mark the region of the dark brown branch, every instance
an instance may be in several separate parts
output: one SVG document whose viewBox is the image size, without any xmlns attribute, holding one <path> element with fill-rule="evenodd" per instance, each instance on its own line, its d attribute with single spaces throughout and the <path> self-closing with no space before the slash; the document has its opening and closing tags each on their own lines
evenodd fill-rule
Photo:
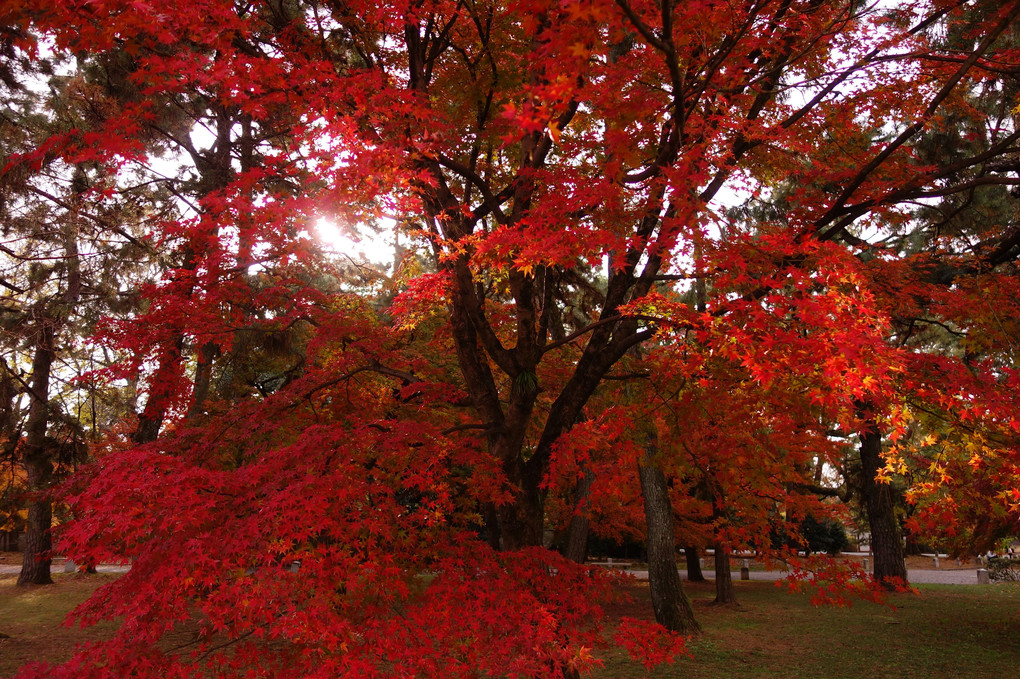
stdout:
<svg viewBox="0 0 1020 679">
<path fill-rule="evenodd" d="M 570 343 L 586 334 L 590 333 L 597 328 L 605 325 L 618 323 L 625 319 L 630 318 L 654 322 L 662 321 L 661 319 L 653 316 L 641 315 L 623 316 L 617 315 L 606 318 L 603 318 L 584 327 L 559 340 L 547 344 L 542 348 L 543 353 Z"/>
<path fill-rule="evenodd" d="M 926 123 L 949 97 L 959 83 L 984 53 L 988 51 L 1001 34 L 1020 16 L 1020 3 L 1016 3 L 1011 11 L 987 34 L 969 59 L 961 65 L 942 87 L 916 121 L 904 130 L 869 162 L 862 167 L 855 177 L 849 180 L 829 211 L 817 221 L 820 226 L 828 223 L 839 214 L 842 207 L 876 170 L 888 160 L 892 154 L 920 132 Z"/>
</svg>

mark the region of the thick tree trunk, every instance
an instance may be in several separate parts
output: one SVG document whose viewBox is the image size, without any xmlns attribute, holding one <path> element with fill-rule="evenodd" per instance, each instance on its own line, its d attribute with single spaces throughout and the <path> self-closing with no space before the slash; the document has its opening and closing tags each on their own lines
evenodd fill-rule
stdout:
<svg viewBox="0 0 1020 679">
<path fill-rule="evenodd" d="M 544 504 L 538 495 L 537 488 L 527 487 L 515 493 L 512 500 L 498 508 L 499 525 L 502 551 L 512 551 L 531 546 L 541 546 L 543 542 Z"/>
<path fill-rule="evenodd" d="M 51 543 L 52 503 L 48 494 L 53 480 L 54 448 L 47 435 L 50 418 L 49 392 L 52 364 L 56 356 L 56 339 L 58 330 L 73 312 L 81 294 L 81 277 L 76 227 L 73 220 L 63 225 L 63 274 L 64 290 L 54 307 L 46 307 L 42 301 L 33 312 L 36 333 L 32 370 L 32 381 L 23 460 L 27 477 L 29 490 L 33 495 L 28 508 L 22 569 L 18 579 L 18 585 L 51 584 Z M 84 176 L 79 166 L 75 171 L 75 181 Z"/>
<path fill-rule="evenodd" d="M 649 568 L 649 582 L 654 613 L 657 622 L 672 631 L 687 634 L 699 631 L 690 602 L 682 588 L 682 582 L 678 571 L 672 512 L 665 475 L 658 466 L 647 460 L 638 467 L 644 501 L 647 526 L 647 544 Z"/>
<path fill-rule="evenodd" d="M 542 541 L 544 510 L 542 503 L 536 503 L 528 498 L 526 493 L 517 493 L 513 500 L 499 508 L 501 545 L 504 552 L 511 552 L 522 549 L 527 546 L 542 546 Z"/>
<path fill-rule="evenodd" d="M 513 493 L 511 501 L 497 508 L 502 549 L 506 551 L 512 551 L 526 547 L 543 545 L 544 519 L 544 492 L 541 487 L 541 476 L 536 477 L 535 473 L 545 473 L 542 469 L 524 464 L 518 456 L 512 462 L 505 462 L 504 467 Z"/>
<path fill-rule="evenodd" d="M 52 451 L 46 440 L 49 411 L 48 396 L 51 368 L 55 353 L 53 321 L 44 316 L 38 319 L 38 332 L 33 360 L 31 399 L 26 430 L 26 442 L 23 460 L 26 471 L 29 489 L 34 495 L 29 505 L 25 534 L 25 548 L 22 567 L 18 580 L 18 585 L 40 584 L 51 584 L 50 560 L 52 510 L 51 501 L 47 494 L 52 478 Z"/>
<path fill-rule="evenodd" d="M 891 578 L 900 578 L 906 584 L 907 576 L 904 551 L 900 529 L 895 510 L 895 491 L 891 485 L 876 481 L 877 472 L 884 466 L 881 445 L 881 437 L 876 422 L 868 422 L 870 429 L 860 434 L 860 453 L 862 465 L 861 487 L 870 528 L 874 567 L 874 578 L 881 581 Z"/>
<path fill-rule="evenodd" d="M 49 498 L 36 498 L 29 504 L 25 535 L 25 547 L 22 566 L 17 583 L 19 586 L 32 585 L 52 584 L 50 551 L 52 547 L 50 530 L 52 519 L 52 507 Z M 40 473 L 29 474 L 30 485 L 36 486 Z M 32 483 L 34 476 L 36 483 Z"/>
<path fill-rule="evenodd" d="M 705 578 L 702 571 L 699 551 L 696 546 L 686 546 L 684 549 L 688 576 L 688 580 L 692 582 L 705 582 Z"/>
<path fill-rule="evenodd" d="M 716 543 L 714 550 L 716 597 L 713 603 L 720 604 L 728 604 L 736 602 L 733 586 L 730 563 L 730 550 L 728 546 L 721 543 Z"/>
<path fill-rule="evenodd" d="M 577 482 L 575 509 L 568 528 L 567 538 L 563 553 L 566 558 L 577 563 L 584 563 L 587 557 L 587 550 L 590 525 L 590 520 L 587 515 L 590 490 L 594 480 L 594 475 L 592 471 L 586 470 L 583 477 Z"/>
<path fill-rule="evenodd" d="M 492 503 L 486 503 L 483 508 L 484 529 L 486 542 L 493 550 L 499 551 L 501 548 L 501 542 L 498 513 L 497 507 Z"/>
</svg>

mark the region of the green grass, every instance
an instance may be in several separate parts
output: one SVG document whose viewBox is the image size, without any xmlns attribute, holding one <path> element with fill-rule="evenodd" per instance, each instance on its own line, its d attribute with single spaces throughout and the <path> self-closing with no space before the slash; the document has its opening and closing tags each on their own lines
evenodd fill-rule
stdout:
<svg viewBox="0 0 1020 679">
<path fill-rule="evenodd" d="M 739 607 L 715 607 L 710 604 L 714 594 L 711 584 L 689 586 L 697 615 L 705 631 L 689 645 L 694 657 L 648 671 L 616 650 L 605 655 L 606 667 L 595 674 L 596 679 L 776 677 L 790 678 L 865 677 L 927 678 L 941 676 L 974 676 L 1005 677 L 1020 676 L 1020 585 L 999 585 L 990 587 L 918 585 L 919 594 L 894 595 L 890 601 L 897 608 L 859 601 L 849 608 L 813 607 L 807 595 L 794 595 L 766 582 L 736 582 Z M 626 614 L 635 615 L 647 594 L 647 585 L 637 585 L 631 589 L 637 601 Z"/>
<path fill-rule="evenodd" d="M 791 678 L 870 677 L 922 678 L 959 676 L 1020 677 L 1020 584 L 1005 584 L 982 587 L 921 585 L 917 595 L 894 595 L 891 600 L 896 608 L 858 601 L 850 608 L 813 607 L 807 595 L 792 595 L 768 582 L 736 581 L 737 607 L 712 607 L 713 584 L 687 584 L 699 621 L 706 630 L 689 645 L 694 657 L 648 671 L 615 648 L 602 652 L 606 665 L 592 676 L 596 679 L 639 679 L 763 677 Z M 80 576 L 57 574 L 57 585 L 24 589 L 14 587 L 15 576 L 0 577 L 0 633 L 10 636 L 0 640 L 0 676 L 8 677 L 29 660 L 59 661 L 68 658 L 76 643 L 110 633 L 113 623 L 88 630 L 62 628 L 60 623 L 67 610 L 116 575 Z M 627 586 L 634 600 L 611 609 L 611 616 L 651 617 L 646 582 Z"/>
<path fill-rule="evenodd" d="M 70 658 L 76 645 L 98 634 L 109 634 L 113 629 L 113 623 L 102 624 L 89 630 L 63 627 L 61 624 L 69 610 L 86 599 L 96 588 L 118 576 L 110 574 L 83 576 L 72 574 L 54 573 L 55 585 L 20 588 L 16 586 L 17 575 L 0 576 L 0 636 L 0 673 L 0 677 L 11 677 L 21 665 L 37 660 L 61 661 Z"/>
</svg>

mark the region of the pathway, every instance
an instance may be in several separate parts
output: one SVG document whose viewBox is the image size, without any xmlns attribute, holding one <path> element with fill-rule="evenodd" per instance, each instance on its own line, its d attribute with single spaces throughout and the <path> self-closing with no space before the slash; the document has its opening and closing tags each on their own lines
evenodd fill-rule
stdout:
<svg viewBox="0 0 1020 679">
<path fill-rule="evenodd" d="M 908 579 L 911 584 L 959 584 L 977 585 L 977 569 L 961 569 L 929 570 L 909 569 L 908 574 Z M 750 571 L 749 576 L 752 581 L 774 581 L 788 577 L 788 572 L 782 571 Z M 648 571 L 628 570 L 627 572 L 639 580 L 646 580 L 648 576 Z M 714 579 L 714 571 L 705 570 L 703 573 L 706 579 Z M 739 570 L 735 570 L 733 576 L 735 580 L 739 578 Z"/>
<path fill-rule="evenodd" d="M 908 569 L 908 578 L 911 584 L 977 584 L 977 569 L 957 568 L 945 569 Z M 762 571 L 752 570 L 749 574 L 752 581 L 774 581 L 787 577 L 788 573 L 784 571 Z M 103 564 L 96 569 L 101 573 L 123 573 L 128 571 L 131 566 L 125 565 Z M 21 570 L 20 564 L 0 564 L 0 575 L 17 575 Z M 639 580 L 646 580 L 649 572 L 641 570 L 625 570 Z M 65 572 L 63 563 L 58 561 L 53 564 L 52 573 L 58 573 Z M 714 571 L 704 570 L 704 574 L 707 579 L 714 579 Z M 734 580 L 739 578 L 739 569 L 735 569 L 733 573 Z"/>
<path fill-rule="evenodd" d="M 102 564 L 97 567 L 98 573 L 125 573 L 130 569 L 130 565 Z M 5 564 L 0 564 L 0 575 L 18 575 L 21 570 L 21 564 L 15 564 L 7 563 Z M 56 574 L 65 572 L 63 562 L 54 562 L 50 573 Z"/>
</svg>

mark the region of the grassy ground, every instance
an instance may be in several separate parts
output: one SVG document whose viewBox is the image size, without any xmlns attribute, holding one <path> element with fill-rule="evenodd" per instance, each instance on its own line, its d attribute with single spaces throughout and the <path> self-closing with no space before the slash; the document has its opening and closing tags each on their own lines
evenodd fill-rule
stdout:
<svg viewBox="0 0 1020 679">
<path fill-rule="evenodd" d="M 17 575 L 0 575 L 0 636 L 0 656 L 0 677 L 10 677 L 22 665 L 35 660 L 61 661 L 70 658 L 76 645 L 89 639 L 110 633 L 113 628 L 112 623 L 97 626 L 88 630 L 64 627 L 60 624 L 69 610 L 89 597 L 96 588 L 118 576 L 114 574 L 103 574 L 83 576 L 73 574 L 53 573 L 55 584 L 51 586 L 20 588 L 16 586 Z"/>
<path fill-rule="evenodd" d="M 919 585 L 917 595 L 895 595 L 890 601 L 896 608 L 857 601 L 851 608 L 812 607 L 807 595 L 792 595 L 768 582 L 734 582 L 739 606 L 713 607 L 714 585 L 687 585 L 699 620 L 705 630 L 690 646 L 694 657 L 648 671 L 619 652 L 608 653 L 605 668 L 594 675 L 598 679 L 776 677 L 789 678 L 870 677 L 927 678 L 941 676 L 1020 677 L 1020 585 L 969 586 Z M 629 588 L 635 601 L 613 613 L 647 618 L 647 583 L 636 583 Z"/>
<path fill-rule="evenodd" d="M 614 649 L 605 654 L 606 666 L 594 675 L 595 679 L 777 677 L 785 678 L 874 677 L 926 678 L 936 676 L 1020 677 L 1020 585 L 966 586 L 919 586 L 919 595 L 897 595 L 892 600 L 897 609 L 859 602 L 849 609 L 811 607 L 807 596 L 791 595 L 769 582 L 737 581 L 735 585 L 739 607 L 712 607 L 713 584 L 687 585 L 704 632 L 690 645 L 695 657 L 649 671 Z M 115 575 L 79 576 L 57 573 L 55 586 L 21 589 L 15 586 L 16 576 L 0 576 L 0 633 L 10 638 L 0 638 L 0 676 L 9 677 L 24 663 L 37 659 L 56 661 L 69 656 L 76 643 L 111 631 L 109 626 L 84 630 L 60 627 L 65 612 Z M 613 607 L 610 614 L 646 618 L 651 615 L 646 582 L 627 585 L 633 601 Z"/>
</svg>

